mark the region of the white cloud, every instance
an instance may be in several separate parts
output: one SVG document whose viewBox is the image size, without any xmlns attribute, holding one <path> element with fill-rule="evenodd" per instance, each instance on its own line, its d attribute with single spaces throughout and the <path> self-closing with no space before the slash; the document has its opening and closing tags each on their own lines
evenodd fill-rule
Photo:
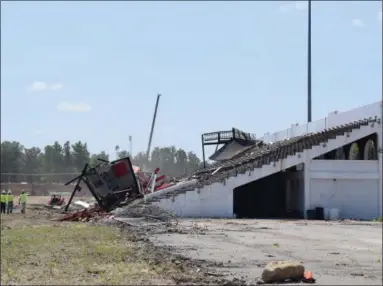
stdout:
<svg viewBox="0 0 383 286">
<path fill-rule="evenodd" d="M 50 90 L 58 90 L 63 88 L 63 86 L 61 83 L 57 83 L 49 84 L 45 82 L 41 81 L 36 81 L 32 83 L 27 89 L 30 91 L 36 92 Z"/>
<path fill-rule="evenodd" d="M 64 86 L 60 83 L 58 83 L 50 85 L 50 89 L 52 90 L 56 90 L 64 88 L 62 87 Z"/>
<path fill-rule="evenodd" d="M 35 83 L 34 81 L 30 87 L 29 85 L 29 90 L 34 91 L 42 91 L 47 89 L 47 84 L 44 82 L 35 81 Z"/>
<path fill-rule="evenodd" d="M 365 25 L 364 24 L 362 20 L 358 18 L 352 20 L 352 25 L 357 27 L 361 27 Z"/>
<path fill-rule="evenodd" d="M 35 136 L 40 136 L 44 134 L 44 131 L 40 130 L 35 130 L 34 133 Z"/>
<path fill-rule="evenodd" d="M 291 7 L 292 9 L 291 5 L 287 4 L 284 4 L 279 7 L 279 11 L 282 13 L 288 13 L 292 10 Z"/>
<path fill-rule="evenodd" d="M 299 10 L 306 10 L 308 7 L 308 1 L 295 1 L 291 3 L 284 4 L 279 7 L 279 11 L 282 13 L 288 13 L 294 10 L 294 9 Z"/>
<path fill-rule="evenodd" d="M 90 112 L 92 109 L 90 105 L 86 103 L 74 103 L 66 102 L 62 102 L 57 106 L 57 110 L 67 112 Z"/>
<path fill-rule="evenodd" d="M 299 10 L 304 10 L 308 8 L 308 1 L 295 1 L 295 8 Z"/>
<path fill-rule="evenodd" d="M 378 13 L 378 21 L 382 21 L 382 11 L 381 11 L 379 12 Z"/>
</svg>

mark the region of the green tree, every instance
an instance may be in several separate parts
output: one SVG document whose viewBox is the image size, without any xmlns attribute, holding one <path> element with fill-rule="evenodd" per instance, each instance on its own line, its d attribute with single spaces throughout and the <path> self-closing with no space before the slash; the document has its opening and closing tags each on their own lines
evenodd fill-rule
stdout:
<svg viewBox="0 0 383 286">
<path fill-rule="evenodd" d="M 153 148 L 150 159 L 150 168 L 153 169 L 157 168 L 157 167 L 161 169 L 163 168 L 162 149 L 158 148 L 160 147 L 157 147 Z"/>
<path fill-rule="evenodd" d="M 130 156 L 129 152 L 125 150 L 120 150 L 122 151 L 118 151 L 117 156 L 117 158 L 122 159 L 120 158 L 130 157 Z"/>
<path fill-rule="evenodd" d="M 175 165 L 176 157 L 176 149 L 174 146 L 170 146 L 170 147 L 161 148 L 161 157 L 163 168 L 162 172 L 166 174 L 170 174 L 173 176 L 175 175 L 176 171 Z"/>
<path fill-rule="evenodd" d="M 101 160 L 97 160 L 99 159 L 107 161 L 109 161 L 109 155 L 104 151 L 102 151 L 98 154 L 92 154 L 90 157 L 90 161 L 89 161 L 92 166 L 93 164 L 93 166 L 101 162 L 99 161 Z"/>
<path fill-rule="evenodd" d="M 14 142 L 8 141 L 4 141 L 1 145 L 1 169 L 2 173 L 16 173 L 20 172 L 23 168 L 23 148 L 24 148 L 19 142 L 13 141 Z"/>
<path fill-rule="evenodd" d="M 43 170 L 41 170 L 41 163 L 40 159 L 41 149 L 37 147 L 33 147 L 28 149 L 24 149 L 24 155 L 23 153 L 24 161 L 24 165 L 23 172 L 27 174 L 33 174 L 38 173 Z"/>
<path fill-rule="evenodd" d="M 188 164 L 186 152 L 182 149 L 178 149 L 176 153 L 176 176 L 178 176 L 183 175 L 187 173 L 188 168 L 187 164 Z"/>
<path fill-rule="evenodd" d="M 66 172 L 70 173 L 74 171 L 73 168 L 73 159 L 71 153 L 71 146 L 69 141 L 66 141 L 63 146 L 63 161 L 65 172 Z"/>
<path fill-rule="evenodd" d="M 23 151 L 23 146 L 19 142 L 13 141 L 5 141 L 1 143 L 1 174 L 8 173 L 21 173 L 24 167 L 24 163 L 25 161 Z M 20 179 L 18 175 L 11 175 L 1 179 L 3 180 L 16 181 Z"/>
<path fill-rule="evenodd" d="M 135 156 L 134 156 L 133 160 L 133 164 L 140 167 L 141 168 L 143 168 L 146 163 L 146 154 L 144 152 L 140 152 Z"/>
<path fill-rule="evenodd" d="M 63 152 L 63 148 L 59 142 L 55 141 L 53 145 L 49 145 L 45 146 L 44 151 L 44 163 L 43 170 L 47 173 L 61 173 L 65 171 L 64 160 Z"/>
<path fill-rule="evenodd" d="M 195 171 L 199 168 L 201 162 L 200 160 L 195 153 L 190 151 L 189 153 L 188 151 L 188 157 L 187 155 L 188 161 L 187 167 L 188 169 L 188 173 L 191 173 Z"/>
<path fill-rule="evenodd" d="M 90 162 L 90 154 L 88 150 L 87 143 L 82 143 L 80 140 L 72 145 L 72 152 L 73 164 L 77 172 L 80 172 L 86 164 Z"/>
<path fill-rule="evenodd" d="M 95 164 L 99 162 L 97 158 L 109 161 L 109 155 L 104 151 L 97 154 L 90 154 L 87 144 L 80 141 L 71 144 L 68 140 L 62 145 L 57 141 L 50 145 L 46 145 L 42 151 L 39 147 L 26 148 L 19 142 L 3 141 L 1 144 L 1 173 L 14 173 L 15 175 L 2 175 L 2 181 L 22 182 L 26 180 L 30 182 L 66 182 L 71 176 L 60 174 L 63 173 L 69 173 L 80 172 L 86 163 Z M 149 169 L 145 171 L 151 171 L 158 167 L 161 169 L 161 173 L 173 177 L 185 175 L 194 171 L 201 166 L 201 162 L 195 153 L 186 151 L 180 148 L 173 146 L 167 147 L 155 147 L 152 151 L 150 161 L 147 161 L 145 152 L 140 152 L 133 157 L 132 163 L 142 168 L 146 165 Z M 118 144 L 115 148 L 118 158 L 129 157 L 128 151 L 119 149 Z M 56 176 L 34 176 L 16 175 L 18 174 L 40 174 L 59 174 Z"/>
</svg>

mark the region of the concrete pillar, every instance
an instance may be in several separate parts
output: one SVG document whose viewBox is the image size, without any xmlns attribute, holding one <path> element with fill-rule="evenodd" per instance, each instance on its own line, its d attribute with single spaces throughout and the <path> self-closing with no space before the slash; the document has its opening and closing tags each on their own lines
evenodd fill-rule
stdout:
<svg viewBox="0 0 383 286">
<path fill-rule="evenodd" d="M 303 210 L 304 214 L 304 218 L 307 219 L 307 210 L 310 209 L 311 202 L 310 193 L 310 184 L 311 186 L 310 177 L 310 166 L 311 160 L 310 160 L 308 152 L 304 152 L 305 159 L 304 168 L 303 173 L 304 171 L 304 208 Z"/>
<path fill-rule="evenodd" d="M 378 152 L 379 172 L 379 188 L 378 192 L 379 196 L 378 195 L 379 207 L 379 215 L 380 217 L 383 216 L 382 211 L 383 189 L 382 191 L 383 187 L 383 137 L 382 126 L 383 122 L 381 121 L 381 124 L 379 130 L 377 134 L 377 142 L 378 150 L 380 150 L 379 154 Z M 381 119 L 382 120 L 383 120 L 383 118 Z"/>
<path fill-rule="evenodd" d="M 286 195 L 285 210 L 285 211 L 289 211 L 291 210 L 292 202 L 292 198 L 291 193 L 292 195 L 292 189 L 291 185 L 292 181 L 289 177 L 286 181 L 286 187 L 285 191 Z"/>
</svg>

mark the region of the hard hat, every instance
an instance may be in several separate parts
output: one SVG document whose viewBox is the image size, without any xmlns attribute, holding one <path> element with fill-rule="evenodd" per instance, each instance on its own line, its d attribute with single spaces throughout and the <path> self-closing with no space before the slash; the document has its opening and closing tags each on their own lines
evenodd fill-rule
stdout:
<svg viewBox="0 0 383 286">
<path fill-rule="evenodd" d="M 7 192 L 4 190 L 2 190 L 2 194 L 5 194 Z"/>
<path fill-rule="evenodd" d="M 8 194 L 11 194 L 12 193 L 11 190 L 8 190 Z"/>
</svg>

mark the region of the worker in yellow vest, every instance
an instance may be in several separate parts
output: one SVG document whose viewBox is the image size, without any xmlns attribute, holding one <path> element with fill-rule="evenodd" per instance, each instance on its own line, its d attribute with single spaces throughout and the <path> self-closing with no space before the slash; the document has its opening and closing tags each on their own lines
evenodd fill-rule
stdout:
<svg viewBox="0 0 383 286">
<path fill-rule="evenodd" d="M 21 213 L 23 213 L 24 214 L 26 210 L 27 196 L 27 195 L 23 190 L 19 198 L 19 204 L 21 204 Z"/>
<path fill-rule="evenodd" d="M 6 201 L 7 203 L 6 198 L 7 196 L 5 190 L 2 190 L 0 200 L 1 204 L 0 207 L 0 211 L 1 213 L 5 213 L 6 205 Z"/>
<path fill-rule="evenodd" d="M 11 214 L 13 210 L 13 198 L 14 198 L 12 193 L 11 190 L 8 190 L 7 195 L 7 214 Z"/>
</svg>

